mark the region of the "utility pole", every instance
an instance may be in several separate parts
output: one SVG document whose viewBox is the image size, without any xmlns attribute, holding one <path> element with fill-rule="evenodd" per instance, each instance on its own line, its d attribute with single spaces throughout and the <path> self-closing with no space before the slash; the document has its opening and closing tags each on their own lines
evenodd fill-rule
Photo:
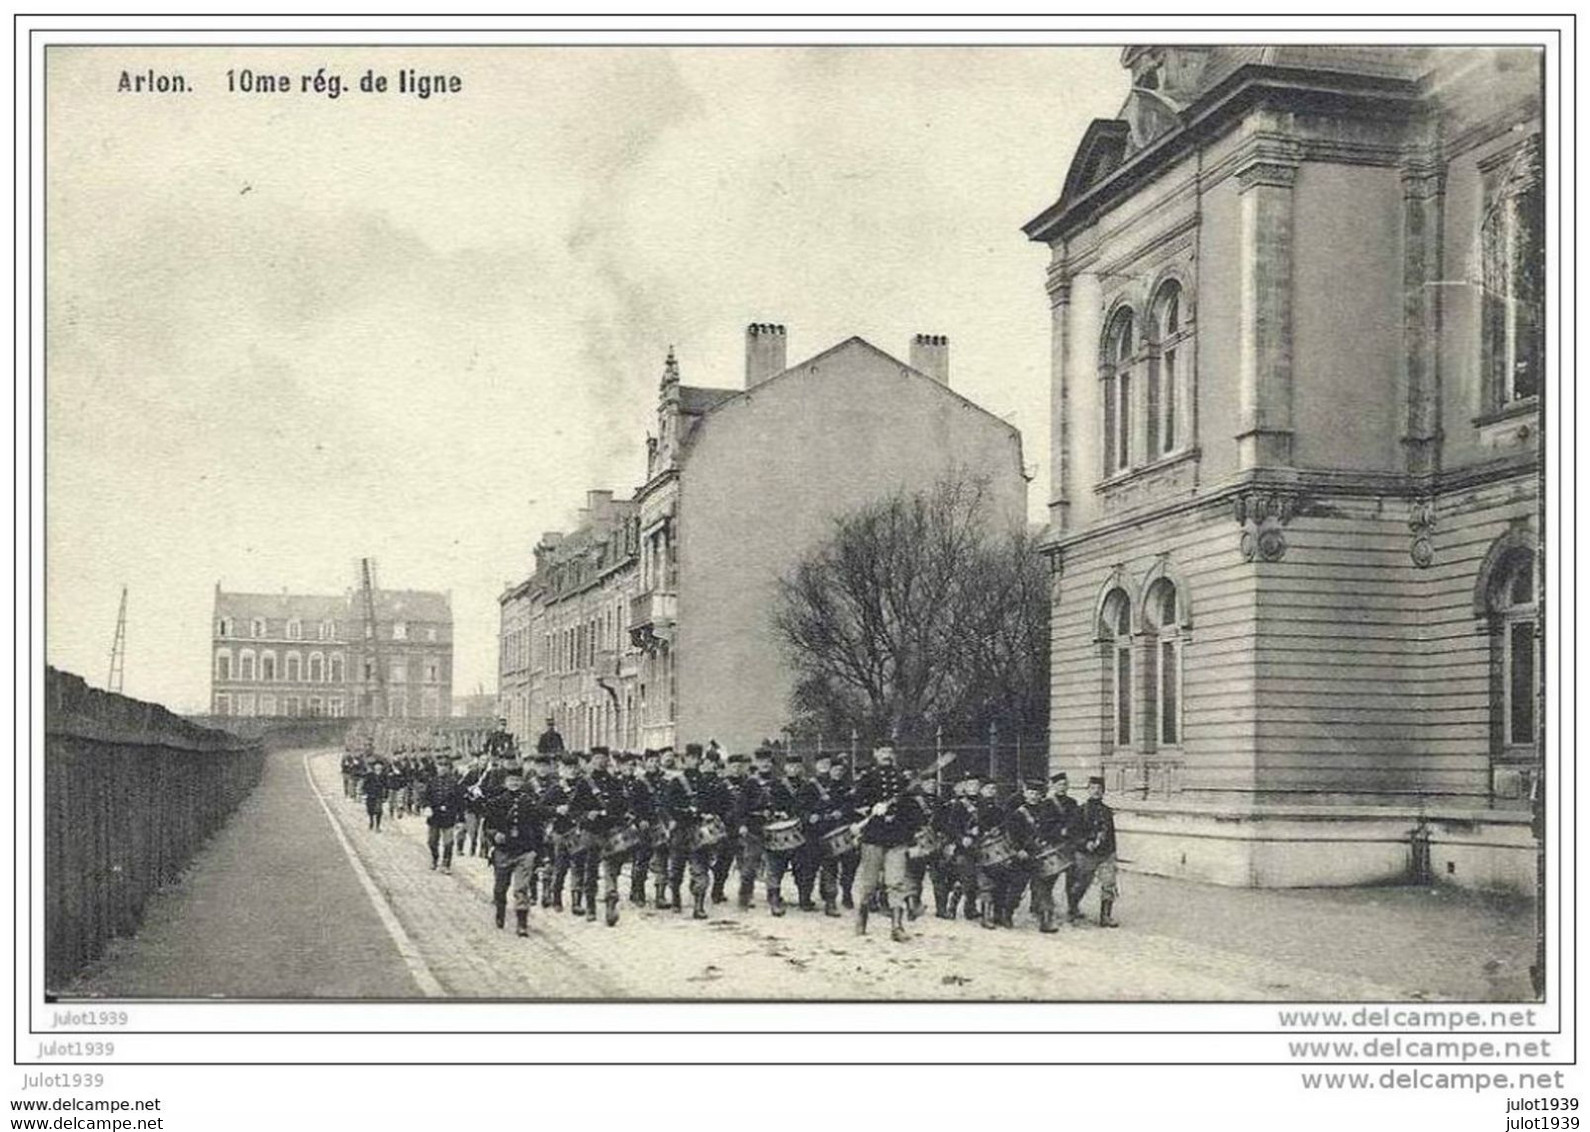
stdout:
<svg viewBox="0 0 1590 1132">
<path fill-rule="evenodd" d="M 371 667 L 374 677 L 374 691 L 372 695 L 371 717 L 382 718 L 386 715 L 385 677 L 380 662 L 378 627 L 372 579 L 372 561 L 364 557 L 361 561 L 361 577 L 365 610 L 367 660 Z"/>
<path fill-rule="evenodd" d="M 122 693 L 124 680 L 127 591 L 127 586 L 123 585 L 121 593 L 119 611 L 110 654 L 109 671 L 106 687 L 112 693 Z"/>
</svg>

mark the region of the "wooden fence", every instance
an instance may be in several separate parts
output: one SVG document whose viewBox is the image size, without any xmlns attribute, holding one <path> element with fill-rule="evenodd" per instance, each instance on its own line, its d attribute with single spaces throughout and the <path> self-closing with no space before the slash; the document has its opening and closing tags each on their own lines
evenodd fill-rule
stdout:
<svg viewBox="0 0 1590 1132">
<path fill-rule="evenodd" d="M 49 669 L 46 673 L 44 777 L 45 987 L 52 992 L 64 986 L 115 937 L 132 934 L 139 925 L 147 899 L 157 888 L 178 878 L 198 849 L 258 783 L 263 767 L 264 743 L 195 725 L 156 705 L 88 688 L 79 677 Z"/>
</svg>

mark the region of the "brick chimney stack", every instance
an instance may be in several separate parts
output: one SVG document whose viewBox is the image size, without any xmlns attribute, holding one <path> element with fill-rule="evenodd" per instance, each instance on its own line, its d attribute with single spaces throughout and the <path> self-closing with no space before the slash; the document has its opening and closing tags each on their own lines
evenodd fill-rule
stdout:
<svg viewBox="0 0 1590 1132">
<path fill-rule="evenodd" d="M 751 389 L 787 368 L 786 357 L 786 334 L 784 325 L 754 323 L 747 326 L 746 334 L 746 359 L 745 388 Z"/>
<path fill-rule="evenodd" d="M 910 366 L 947 386 L 949 382 L 949 339 L 946 335 L 916 334 L 912 341 L 910 351 Z"/>
</svg>

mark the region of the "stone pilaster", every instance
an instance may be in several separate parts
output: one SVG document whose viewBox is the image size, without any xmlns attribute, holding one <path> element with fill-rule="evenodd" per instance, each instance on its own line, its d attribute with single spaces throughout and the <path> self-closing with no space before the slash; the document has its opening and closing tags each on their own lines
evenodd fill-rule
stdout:
<svg viewBox="0 0 1590 1132">
<path fill-rule="evenodd" d="M 1052 265 L 1046 283 L 1051 305 L 1051 355 L 1050 454 L 1051 484 L 1048 504 L 1050 529 L 1055 535 L 1069 528 L 1069 494 L 1072 489 L 1070 460 L 1071 428 L 1068 387 L 1071 376 L 1069 361 L 1070 337 L 1069 327 L 1071 282 L 1061 263 Z"/>
<path fill-rule="evenodd" d="M 1293 191 L 1297 170 L 1296 161 L 1265 154 L 1248 163 L 1236 173 L 1240 197 L 1240 294 L 1239 351 L 1240 425 L 1237 436 L 1240 466 L 1246 468 L 1292 464 L 1292 363 Z"/>
<path fill-rule="evenodd" d="M 1442 398 L 1440 366 L 1440 340 L 1443 312 L 1443 254 L 1442 250 L 1445 180 L 1444 169 L 1438 165 L 1417 164 L 1402 170 L 1404 213 L 1404 343 L 1407 414 L 1403 440 L 1407 471 L 1412 474 L 1431 474 L 1441 470 Z"/>
</svg>

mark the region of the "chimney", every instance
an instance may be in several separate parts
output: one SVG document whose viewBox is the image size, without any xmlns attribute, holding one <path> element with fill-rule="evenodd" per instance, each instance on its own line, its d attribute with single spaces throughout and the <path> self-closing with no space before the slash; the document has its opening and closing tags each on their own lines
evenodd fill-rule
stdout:
<svg viewBox="0 0 1590 1132">
<path fill-rule="evenodd" d="M 916 334 L 912 341 L 910 351 L 910 366 L 947 386 L 949 382 L 949 339 L 946 335 Z"/>
<path fill-rule="evenodd" d="M 614 493 L 610 490 L 587 490 L 586 510 L 595 518 L 599 519 L 605 516 L 611 507 Z"/>
<path fill-rule="evenodd" d="M 786 340 L 784 325 L 754 323 L 747 326 L 746 335 L 746 359 L 745 388 L 751 389 L 786 369 Z"/>
</svg>

